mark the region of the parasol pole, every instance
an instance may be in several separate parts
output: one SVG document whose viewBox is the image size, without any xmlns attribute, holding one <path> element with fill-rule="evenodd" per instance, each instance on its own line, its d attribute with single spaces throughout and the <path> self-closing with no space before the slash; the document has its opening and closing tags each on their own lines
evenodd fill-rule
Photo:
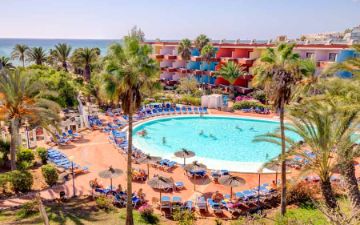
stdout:
<svg viewBox="0 0 360 225">
<path fill-rule="evenodd" d="M 112 187 L 112 178 L 110 178 L 110 186 L 111 192 L 113 190 Z"/>
<path fill-rule="evenodd" d="M 184 168 L 186 164 L 186 158 L 184 156 Z"/>
<path fill-rule="evenodd" d="M 230 202 L 232 198 L 232 196 L 233 190 L 232 192 L 233 188 L 234 187 L 230 186 Z"/>
<path fill-rule="evenodd" d="M 150 167 L 148 162 L 147 164 L 148 175 L 148 179 L 150 179 L 150 175 L 149 171 Z"/>
</svg>

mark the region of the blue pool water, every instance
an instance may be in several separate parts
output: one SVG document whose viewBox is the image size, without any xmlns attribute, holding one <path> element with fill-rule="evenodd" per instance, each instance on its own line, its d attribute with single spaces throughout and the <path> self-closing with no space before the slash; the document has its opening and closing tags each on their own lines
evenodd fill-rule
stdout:
<svg viewBox="0 0 360 225">
<path fill-rule="evenodd" d="M 272 132 L 279 127 L 279 123 L 274 121 L 255 120 L 242 118 L 210 116 L 201 117 L 197 116 L 191 117 L 181 117 L 163 118 L 143 123 L 134 128 L 134 145 L 139 148 L 153 155 L 162 156 L 167 156 L 171 155 L 179 149 L 184 148 L 195 152 L 197 157 L 205 158 L 213 160 L 221 160 L 237 162 L 262 163 L 277 156 L 280 152 L 280 146 L 265 142 L 252 142 L 255 136 L 269 132 Z M 148 136 L 144 138 L 136 133 L 144 129 L 148 132 Z M 166 143 L 162 143 L 165 136 Z"/>
</svg>

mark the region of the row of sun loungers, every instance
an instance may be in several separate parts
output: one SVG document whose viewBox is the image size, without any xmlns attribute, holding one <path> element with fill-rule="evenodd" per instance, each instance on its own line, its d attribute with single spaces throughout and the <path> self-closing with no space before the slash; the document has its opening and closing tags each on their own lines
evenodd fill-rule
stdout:
<svg viewBox="0 0 360 225">
<path fill-rule="evenodd" d="M 143 113 L 143 117 L 147 118 L 148 117 L 165 115 L 178 114 L 207 114 L 208 112 L 206 107 L 190 107 L 182 106 L 184 107 L 168 108 L 160 108 L 144 109 L 139 113 Z"/>
<path fill-rule="evenodd" d="M 76 141 L 83 137 L 78 133 L 77 133 L 70 129 L 66 134 L 66 132 L 62 132 L 61 136 L 58 134 L 55 135 L 56 139 L 55 141 L 51 136 L 50 141 L 56 145 L 66 145 L 70 143 L 72 141 Z"/>
<path fill-rule="evenodd" d="M 72 163 L 67 157 L 66 155 L 59 151 L 55 149 L 48 149 L 48 160 L 56 165 L 56 166 L 61 167 L 65 169 L 72 169 L 72 165 L 74 168 L 74 173 L 76 174 L 85 173 L 89 172 L 87 167 L 81 167 L 77 164 L 76 163 Z"/>
</svg>

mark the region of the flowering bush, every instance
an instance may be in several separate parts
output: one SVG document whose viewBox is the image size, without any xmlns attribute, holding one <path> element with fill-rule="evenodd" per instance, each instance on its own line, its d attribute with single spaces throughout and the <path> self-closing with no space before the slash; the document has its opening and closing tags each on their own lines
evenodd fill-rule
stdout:
<svg viewBox="0 0 360 225">
<path fill-rule="evenodd" d="M 254 98 L 249 96 L 237 96 L 235 100 L 236 102 L 247 101 L 254 100 Z"/>
<path fill-rule="evenodd" d="M 155 215 L 153 213 L 154 210 L 153 209 L 150 205 L 144 205 L 139 208 L 139 212 L 142 218 L 146 223 L 151 224 L 157 224 L 159 221 L 158 217 Z"/>
</svg>

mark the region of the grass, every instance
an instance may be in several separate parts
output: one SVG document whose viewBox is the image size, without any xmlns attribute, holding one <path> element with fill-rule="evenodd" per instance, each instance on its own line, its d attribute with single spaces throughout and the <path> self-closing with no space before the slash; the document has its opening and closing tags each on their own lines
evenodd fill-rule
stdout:
<svg viewBox="0 0 360 225">
<path fill-rule="evenodd" d="M 88 225 L 92 224 L 107 225 L 109 224 L 114 225 L 121 225 L 125 224 L 126 210 L 115 208 L 109 211 L 99 210 L 94 202 L 87 199 L 80 199 L 65 203 L 52 203 L 46 206 L 46 209 L 51 225 Z M 20 210 L 10 210 L 0 211 L 0 224 L 4 225 L 17 224 L 29 224 L 38 225 L 43 224 L 43 222 L 39 212 L 32 213 L 25 216 L 23 210 L 19 209 Z M 146 225 L 148 224 L 141 216 L 138 211 L 134 211 L 134 220 L 136 225 Z M 165 224 L 165 221 L 160 221 L 159 224 Z"/>
</svg>

